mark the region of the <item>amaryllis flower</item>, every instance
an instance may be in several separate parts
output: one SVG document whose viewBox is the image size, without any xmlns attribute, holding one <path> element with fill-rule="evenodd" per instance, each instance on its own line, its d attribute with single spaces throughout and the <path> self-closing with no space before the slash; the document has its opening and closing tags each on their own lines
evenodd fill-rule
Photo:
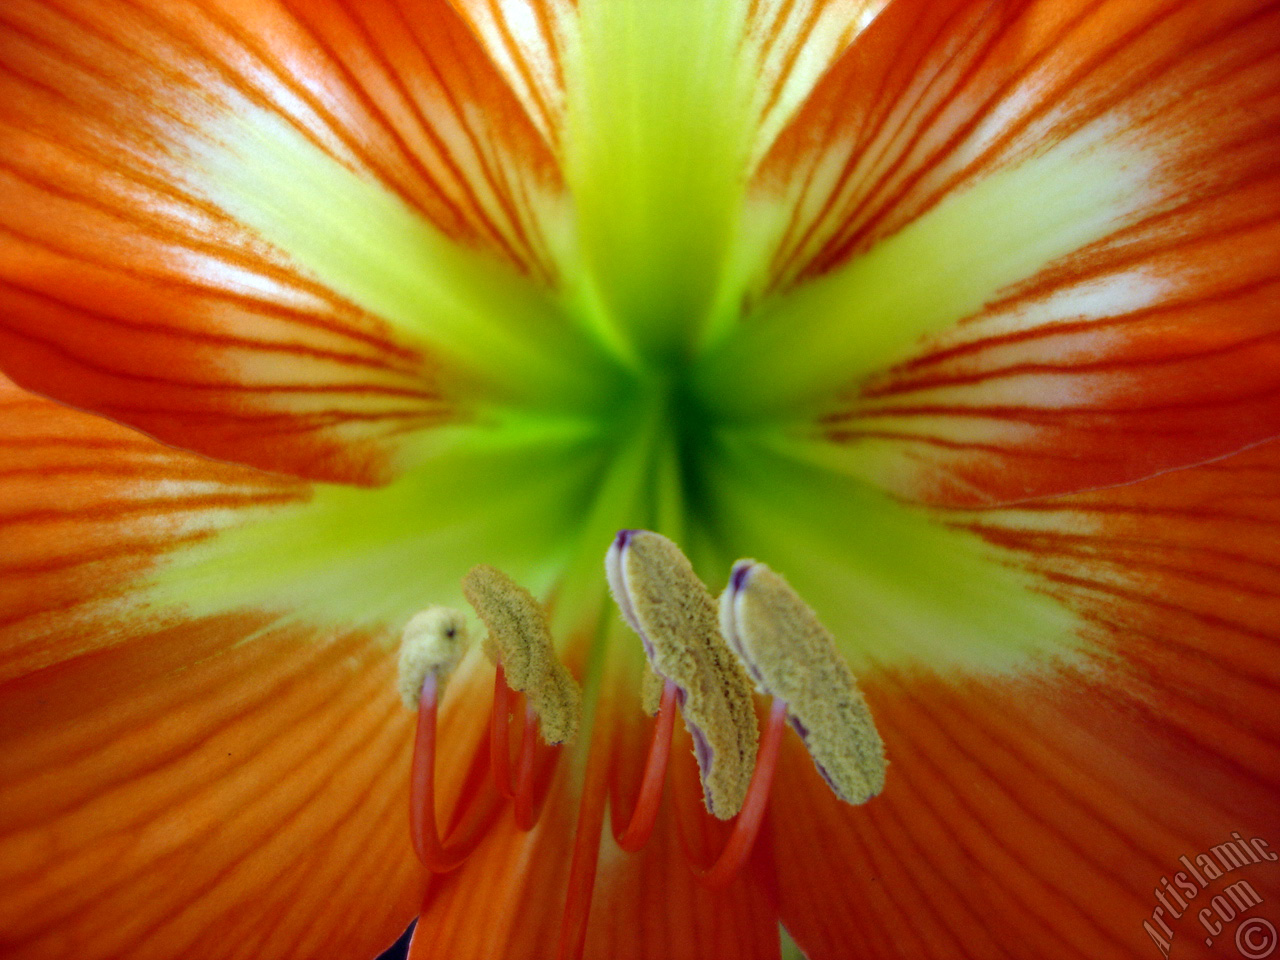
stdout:
<svg viewBox="0 0 1280 960">
<path fill-rule="evenodd" d="M 420 914 L 412 955 L 422 958 L 775 958 L 781 926 L 808 957 L 1080 958 L 1261 955 L 1262 920 L 1279 924 L 1280 659 L 1280 5 L 1249 0 L 4 0 L 0 13 L 0 754 L 0 954 L 23 958 L 372 958 Z M 609 558 L 624 603 L 695 596 L 684 610 L 722 645 L 701 589 L 722 590 L 730 643 L 689 661 L 768 680 L 757 641 L 802 661 L 835 650 L 822 683 L 780 696 L 861 717 L 889 763 L 882 792 L 859 805 L 823 758 L 845 744 L 759 697 L 704 722 L 689 698 L 647 843 L 627 853 L 615 837 L 639 796 L 650 736 L 644 609 L 623 618 L 609 593 L 603 561 Z M 576 738 L 557 749 L 531 744 L 533 792 L 503 800 L 490 717 L 520 712 L 477 642 L 449 676 L 423 666 L 421 704 L 440 702 L 430 808 L 444 838 L 471 823 L 475 850 L 447 873 L 421 866 L 408 824 L 415 718 L 398 693 L 397 640 L 406 622 L 486 636 L 462 593 L 551 638 L 537 669 L 582 697 Z M 706 766 L 739 752 L 749 774 L 759 733 L 782 730 L 775 775 L 754 841 L 715 887 L 698 874 L 727 839 Z M 631 570 L 637 542 L 691 558 L 678 583 Z M 762 640 L 751 582 L 795 593 L 762 608 L 785 625 Z M 676 681 L 666 653 L 651 650 L 659 681 Z"/>
</svg>

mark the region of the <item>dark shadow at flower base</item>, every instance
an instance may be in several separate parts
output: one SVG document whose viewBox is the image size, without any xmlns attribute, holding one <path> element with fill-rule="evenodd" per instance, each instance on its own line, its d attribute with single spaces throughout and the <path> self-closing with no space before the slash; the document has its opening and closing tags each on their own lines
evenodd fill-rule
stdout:
<svg viewBox="0 0 1280 960">
<path fill-rule="evenodd" d="M 416 922 L 414 920 L 396 942 L 380 955 L 376 960 L 406 960 L 410 942 Z"/>
</svg>

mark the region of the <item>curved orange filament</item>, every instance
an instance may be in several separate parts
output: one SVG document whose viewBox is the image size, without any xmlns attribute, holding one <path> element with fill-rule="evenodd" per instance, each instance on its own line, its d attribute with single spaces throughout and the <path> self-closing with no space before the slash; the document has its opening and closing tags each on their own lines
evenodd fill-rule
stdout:
<svg viewBox="0 0 1280 960">
<path fill-rule="evenodd" d="M 763 821 L 775 770 L 780 741 L 785 728 L 786 702 L 774 699 L 755 767 L 743 807 L 735 819 L 730 837 L 719 856 L 711 866 L 704 869 L 694 863 L 686 845 L 686 855 L 697 879 L 704 885 L 713 889 L 724 887 L 734 879 L 748 860 Z"/>
<path fill-rule="evenodd" d="M 677 687 L 670 681 L 665 681 L 660 705 L 653 732 L 640 789 L 628 824 L 621 830 L 614 824 L 615 842 L 625 852 L 637 852 L 645 846 L 652 834 L 660 806 L 669 758 L 676 711 Z"/>
<path fill-rule="evenodd" d="M 512 799 L 515 792 L 511 769 L 510 746 L 510 715 L 518 699 L 505 680 L 505 671 L 499 663 L 496 667 L 490 730 L 490 766 L 498 792 L 507 799 Z M 527 728 L 525 713 L 519 711 L 521 750 L 526 736 Z"/>
<path fill-rule="evenodd" d="M 517 827 L 523 831 L 528 831 L 536 824 L 538 812 L 535 802 L 534 791 L 534 763 L 538 721 L 532 707 L 526 704 L 522 726 L 519 764 L 517 771 L 514 795 L 514 816 Z"/>
<path fill-rule="evenodd" d="M 565 908 L 561 923 L 557 960 L 580 960 L 584 949 L 597 869 L 599 850 L 608 790 L 609 752 L 611 748 L 611 739 L 607 731 L 598 731 L 591 744 L 585 774 L 572 855 Z"/>
<path fill-rule="evenodd" d="M 483 836 L 491 814 L 490 804 L 474 803 L 446 843 L 441 841 L 436 820 L 434 780 L 438 713 L 438 680 L 434 674 L 428 674 L 424 680 L 420 696 L 418 718 L 411 775 L 410 828 L 415 851 L 425 867 L 436 873 L 447 873 L 459 866 L 474 850 Z"/>
</svg>

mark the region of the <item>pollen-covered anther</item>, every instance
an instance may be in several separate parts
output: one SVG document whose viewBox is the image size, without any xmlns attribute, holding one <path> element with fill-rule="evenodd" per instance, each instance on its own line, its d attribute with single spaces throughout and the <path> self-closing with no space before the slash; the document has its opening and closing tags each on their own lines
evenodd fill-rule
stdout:
<svg viewBox="0 0 1280 960">
<path fill-rule="evenodd" d="M 758 689 L 786 703 L 790 723 L 802 739 L 825 780 L 840 798 L 851 804 L 861 804 L 880 792 L 885 782 L 886 764 L 883 743 L 852 672 L 838 650 L 833 636 L 787 581 L 762 563 L 744 559 L 736 563 L 721 601 L 721 625 L 725 638 L 743 660 Z"/>
<path fill-rule="evenodd" d="M 496 568 L 478 564 L 463 578 L 462 585 L 465 596 L 489 631 L 484 652 L 503 667 L 506 681 L 513 690 L 524 693 L 538 719 L 542 737 L 547 744 L 568 743 L 577 735 L 581 712 L 581 691 L 569 672 L 556 655 L 545 611 L 532 594 Z"/>
<path fill-rule="evenodd" d="M 671 540 L 650 531 L 622 531 L 611 548 L 605 563 L 611 590 L 629 625 L 639 634 L 654 671 L 678 688 L 682 715 L 693 740 L 707 808 L 715 816 L 724 820 L 736 815 L 743 805 L 755 766 L 759 737 L 750 683 L 719 631 L 716 601 L 697 576 L 687 558 Z"/>
<path fill-rule="evenodd" d="M 398 663 L 398 690 L 405 705 L 412 710 L 418 710 L 423 682 L 429 674 L 434 674 L 442 685 L 465 653 L 468 641 L 466 622 L 461 613 L 448 607 L 432 606 L 413 616 L 404 627 Z"/>
</svg>

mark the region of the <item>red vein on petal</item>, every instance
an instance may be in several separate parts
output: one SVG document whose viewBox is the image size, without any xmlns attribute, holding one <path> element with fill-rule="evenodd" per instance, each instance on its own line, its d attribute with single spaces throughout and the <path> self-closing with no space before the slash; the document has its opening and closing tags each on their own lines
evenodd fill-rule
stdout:
<svg viewBox="0 0 1280 960">
<path fill-rule="evenodd" d="M 770 268 L 774 291 L 782 288 L 785 277 L 790 277 L 813 238 L 836 211 L 837 202 L 870 149 L 879 141 L 881 148 L 870 168 L 878 167 L 894 144 L 894 137 L 881 137 L 885 126 L 893 115 L 893 106 L 902 107 L 901 101 L 890 94 L 890 70 L 882 70 L 861 126 L 854 137 L 855 145 L 846 158 L 833 184 L 828 188 L 822 204 L 809 218 L 800 237 L 794 237 L 802 210 L 806 205 L 818 167 L 818 151 L 809 151 L 815 159 L 809 167 L 800 199 L 792 206 L 791 219 L 774 255 Z M 955 59 L 962 55 L 976 36 L 981 24 L 975 23 L 972 29 L 929 77 L 906 111 L 899 129 L 907 129 L 935 85 L 943 80 Z M 958 6 L 917 51 L 916 60 L 909 65 L 910 74 L 914 77 L 939 36 L 954 32 L 954 20 L 962 14 Z M 829 110 L 828 122 L 819 142 L 824 145 L 834 143 L 843 118 L 841 110 Z M 894 61 L 906 69 L 908 65 L 901 61 L 901 48 L 895 53 Z M 852 59 L 857 53 L 850 53 L 845 56 Z"/>
<path fill-rule="evenodd" d="M 420 26 L 405 15 L 397 3 L 386 4 L 398 19 L 405 34 L 439 86 L 442 95 L 471 145 L 481 175 L 489 187 L 513 233 L 515 241 L 526 253 L 517 260 L 527 268 L 536 267 L 542 279 L 550 279 L 543 262 L 545 251 L 536 251 L 523 221 L 513 203 L 511 185 L 496 178 L 493 162 L 484 148 L 482 138 L 476 133 L 468 113 L 459 102 L 451 84 L 447 83 L 442 72 L 419 35 Z M 482 204 L 469 178 L 464 175 L 461 165 L 448 145 L 434 134 L 416 99 L 410 98 L 414 114 L 425 134 L 432 138 L 435 147 L 475 206 L 480 209 Z M 444 37 L 453 49 L 457 44 L 449 37 Z"/>
<path fill-rule="evenodd" d="M 328 768 L 334 772 L 357 757 L 381 759 L 388 764 L 393 755 L 399 752 L 400 740 L 398 736 L 386 736 L 387 748 L 381 755 L 369 750 L 370 743 L 376 744 L 383 739 L 379 734 L 398 733 L 400 725 L 395 714 L 388 710 L 381 725 L 373 731 L 373 737 L 353 739 L 345 751 Z M 175 907 L 158 918 L 141 933 L 140 942 L 145 942 L 162 930 L 165 923 L 176 919 L 190 907 L 184 904 Z M 200 902 L 200 893 L 208 893 L 240 867 L 240 863 L 232 863 L 212 877 L 190 902 Z M 328 777 L 296 802 L 293 813 L 300 811 L 309 803 L 324 795 L 329 781 L 335 775 L 331 772 Z M 366 803 L 375 787 L 372 777 L 360 793 L 352 797 L 346 808 L 346 813 L 353 813 Z M 368 703 L 380 698 L 381 691 L 371 691 L 371 697 L 359 707 L 366 708 Z M 336 739 L 341 739 L 342 725 L 335 725 L 332 729 Z M 343 817 L 338 817 L 329 832 L 337 831 Z M 285 864 L 276 864 L 281 873 L 287 872 Z M 241 815 L 250 813 L 252 808 L 247 806 Z M 353 708 L 348 716 L 355 716 L 358 708 Z M 284 771 L 285 777 L 297 767 Z M 323 835 L 316 839 L 321 845 L 324 839 Z M 263 846 L 269 850 L 269 842 Z M 286 813 L 285 822 L 290 818 Z"/>
<path fill-rule="evenodd" d="M 963 45 L 947 63 L 958 61 L 961 54 L 968 54 L 970 59 L 953 82 L 949 94 L 936 101 L 919 121 L 906 142 L 897 152 L 900 157 L 908 157 L 929 131 L 932 125 L 959 96 L 967 84 L 981 74 L 983 64 L 999 46 L 1001 40 L 1016 21 L 1011 17 L 1005 17 L 995 29 L 983 37 L 978 29 L 968 36 Z M 863 212 L 896 175 L 901 174 L 907 182 L 907 188 L 927 174 L 935 165 L 948 156 L 963 136 L 955 132 L 947 141 L 934 151 L 930 162 L 902 170 L 899 164 L 882 165 L 877 177 L 861 186 L 854 207 L 841 213 L 841 220 L 847 224 L 863 222 Z M 830 268 L 834 250 L 843 249 L 845 245 L 841 239 L 842 229 L 837 228 L 809 258 L 809 265 L 799 275 L 803 278 Z M 974 51 L 966 49 L 975 38 L 980 44 Z M 887 209 L 893 204 L 893 199 L 884 201 L 880 209 Z M 900 187 L 897 199 L 906 191 Z M 931 51 L 922 50 L 922 58 Z M 937 36 L 946 35 L 944 29 Z"/>
<path fill-rule="evenodd" d="M 402 359 L 415 360 L 421 357 L 415 350 L 349 324 L 330 320 L 323 317 L 177 276 L 146 272 L 117 263 L 108 264 L 58 246 L 51 241 L 22 232 L 10 224 L 3 224 L 0 229 L 23 242 L 71 260 L 107 268 L 116 273 L 135 278 L 147 284 L 182 290 L 214 299 L 243 304 L 303 327 L 312 328 L 372 346 Z M 305 288 L 293 282 L 301 277 L 273 267 L 265 262 L 252 259 L 215 244 L 205 244 L 175 233 L 170 237 L 161 233 L 154 236 L 272 279 L 290 283 L 301 291 Z M 114 317 L 109 321 L 136 329 L 160 331 L 176 337 L 196 338 L 211 342 L 235 342 L 234 338 L 190 329 L 179 329 Z M 41 190 L 87 206 L 96 206 L 91 198 L 62 191 L 57 185 L 31 176 L 11 166 L 6 168 L 10 174 Z M 336 299 L 331 291 L 318 287 L 304 290 L 309 294 L 319 291 L 331 305 L 359 314 L 358 308 Z M 141 225 L 103 204 L 98 210 L 135 228 Z M 10 279 L 7 284 L 35 296 L 55 300 L 49 292 L 21 286 Z M 270 349 L 269 341 L 249 340 L 248 343 Z M 81 310 L 85 308 L 68 304 L 68 309 Z M 378 361 L 365 358 L 363 362 L 373 365 Z M 383 362 L 387 370 L 396 369 Z"/>
<path fill-rule="evenodd" d="M 918 205 L 918 214 L 930 209 L 985 165 L 993 166 L 995 157 L 1009 146 L 1024 129 L 1044 116 L 1056 100 L 1055 92 L 1043 95 L 1037 108 L 1023 114 L 1002 129 L 1001 134 L 975 159 L 940 185 Z M 1171 65 L 1187 57 L 1188 51 L 1180 51 L 1163 63 L 1148 64 L 1145 73 L 1133 71 L 1126 74 L 1128 85 L 1091 105 L 1089 112 L 1076 116 L 1068 123 L 1056 129 L 1054 137 L 1063 137 L 1112 110 L 1138 90 L 1148 86 Z M 912 176 L 912 185 L 922 179 L 984 119 L 999 106 L 1002 94 L 1019 81 L 1041 60 L 1046 58 L 1063 42 L 1059 39 L 1046 44 L 1019 74 L 1007 80 L 956 134 L 944 149 L 935 154 L 933 162 Z M 1060 86 L 1060 90 L 1074 89 L 1096 69 L 1113 62 L 1116 52 L 1131 44 L 1177 10 L 1166 9 L 1119 38 L 1108 48 L 1087 60 Z M 822 269 L 827 269 L 848 256 L 873 229 L 908 192 L 909 187 L 886 201 L 879 211 L 827 254 Z M 1211 32 L 1200 37 L 1199 43 L 1191 49 L 1203 48 L 1250 25 L 1262 12 L 1230 25 L 1217 34 Z"/>
</svg>

